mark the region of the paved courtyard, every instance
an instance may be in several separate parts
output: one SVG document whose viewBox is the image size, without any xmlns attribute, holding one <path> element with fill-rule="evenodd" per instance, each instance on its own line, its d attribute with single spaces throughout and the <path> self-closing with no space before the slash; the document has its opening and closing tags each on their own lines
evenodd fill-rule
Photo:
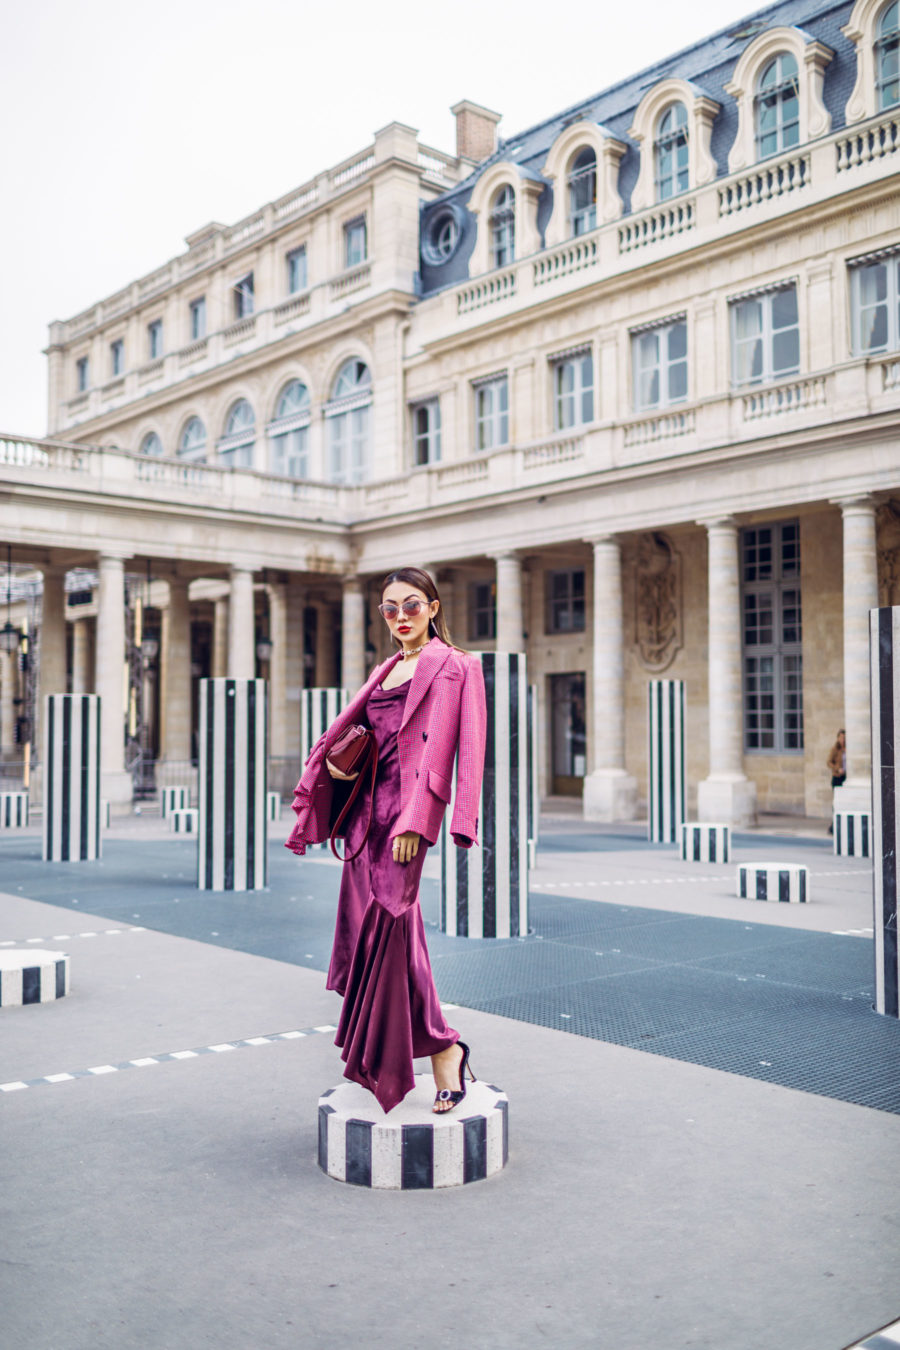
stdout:
<svg viewBox="0 0 900 1350">
<path fill-rule="evenodd" d="M 899 1316 L 896 1160 L 900 1137 L 900 1025 L 872 1013 L 871 871 L 866 861 L 834 859 L 827 839 L 739 834 L 734 858 L 806 862 L 813 903 L 794 907 L 736 899 L 733 865 L 681 864 L 670 847 L 648 845 L 637 827 L 594 827 L 558 814 L 544 818 L 529 937 L 494 944 L 439 934 L 436 859 L 429 859 L 422 897 L 438 988 L 473 1053 L 474 1070 L 510 1093 L 510 1166 L 494 1180 L 447 1192 L 371 1192 L 329 1181 L 315 1166 L 316 1097 L 341 1078 L 332 1036 L 339 1002 L 323 988 L 340 868 L 322 854 L 297 861 L 272 839 L 269 891 L 255 894 L 198 893 L 193 884 L 194 841 L 174 838 L 153 818 L 114 822 L 98 864 L 43 864 L 35 831 L 0 840 L 0 943 L 43 945 L 72 955 L 72 994 L 58 1003 L 0 1011 L 1 1324 L 8 1342 L 40 1350 L 328 1347 L 597 1347 L 601 1350 L 769 1350 L 845 1350 Z"/>
</svg>

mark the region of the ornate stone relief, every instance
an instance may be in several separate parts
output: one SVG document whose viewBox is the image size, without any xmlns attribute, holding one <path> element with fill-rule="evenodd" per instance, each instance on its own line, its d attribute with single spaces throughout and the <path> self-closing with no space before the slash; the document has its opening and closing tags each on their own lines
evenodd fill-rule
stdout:
<svg viewBox="0 0 900 1350">
<path fill-rule="evenodd" d="M 658 673 L 668 668 L 683 645 L 682 628 L 681 561 L 669 538 L 663 532 L 653 531 L 640 536 L 637 542 L 635 561 L 635 642 L 641 663 L 647 670 Z"/>
<path fill-rule="evenodd" d="M 900 606 L 900 502 L 891 500 L 882 504 L 878 509 L 876 517 L 879 594 L 879 605 L 884 606 Z"/>
</svg>

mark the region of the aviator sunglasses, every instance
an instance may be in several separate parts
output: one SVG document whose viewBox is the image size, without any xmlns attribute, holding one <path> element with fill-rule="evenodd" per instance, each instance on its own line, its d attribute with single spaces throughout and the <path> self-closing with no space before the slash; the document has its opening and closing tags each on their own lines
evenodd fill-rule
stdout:
<svg viewBox="0 0 900 1350">
<path fill-rule="evenodd" d="M 426 606 L 426 602 L 416 598 L 411 598 L 403 602 L 399 607 L 392 603 L 383 603 L 378 606 L 379 611 L 386 620 L 391 621 L 397 618 L 401 611 L 404 616 L 411 618 L 418 616 L 422 610 Z"/>
</svg>

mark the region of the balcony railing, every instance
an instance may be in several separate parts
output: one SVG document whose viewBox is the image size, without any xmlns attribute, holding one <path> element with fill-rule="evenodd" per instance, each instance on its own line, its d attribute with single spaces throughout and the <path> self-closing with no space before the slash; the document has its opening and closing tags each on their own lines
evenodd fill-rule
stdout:
<svg viewBox="0 0 900 1350">
<path fill-rule="evenodd" d="M 839 174 L 878 160 L 891 157 L 900 151 L 900 112 L 896 108 L 878 120 L 874 120 L 843 135 L 836 141 L 836 169 Z"/>
</svg>

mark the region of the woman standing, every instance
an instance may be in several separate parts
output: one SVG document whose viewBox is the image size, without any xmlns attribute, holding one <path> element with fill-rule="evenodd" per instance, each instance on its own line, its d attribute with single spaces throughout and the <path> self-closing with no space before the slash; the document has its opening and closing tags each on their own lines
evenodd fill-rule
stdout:
<svg viewBox="0 0 900 1350">
<path fill-rule="evenodd" d="M 437 1090 L 434 1112 L 452 1110 L 464 1096 L 469 1050 L 444 1020 L 433 979 L 417 893 L 427 847 L 435 843 L 450 796 L 454 759 L 458 752 L 457 791 L 450 831 L 457 846 L 471 847 L 477 836 L 477 810 L 484 764 L 486 717 L 484 686 L 480 662 L 452 645 L 435 583 L 426 572 L 407 566 L 390 573 L 383 583 L 380 610 L 399 651 L 378 667 L 313 748 L 294 795 L 297 822 L 286 846 L 302 855 L 307 845 L 328 838 L 335 779 L 346 777 L 326 762 L 330 748 L 349 726 L 362 723 L 372 729 L 378 745 L 378 768 L 374 785 L 358 795 L 349 820 L 334 943 L 327 985 L 345 998 L 336 1038 L 348 1077 L 372 1091 L 387 1112 L 414 1087 L 412 1059 L 430 1055 Z M 371 805 L 371 827 L 359 855 L 351 860 L 365 833 Z"/>
</svg>

